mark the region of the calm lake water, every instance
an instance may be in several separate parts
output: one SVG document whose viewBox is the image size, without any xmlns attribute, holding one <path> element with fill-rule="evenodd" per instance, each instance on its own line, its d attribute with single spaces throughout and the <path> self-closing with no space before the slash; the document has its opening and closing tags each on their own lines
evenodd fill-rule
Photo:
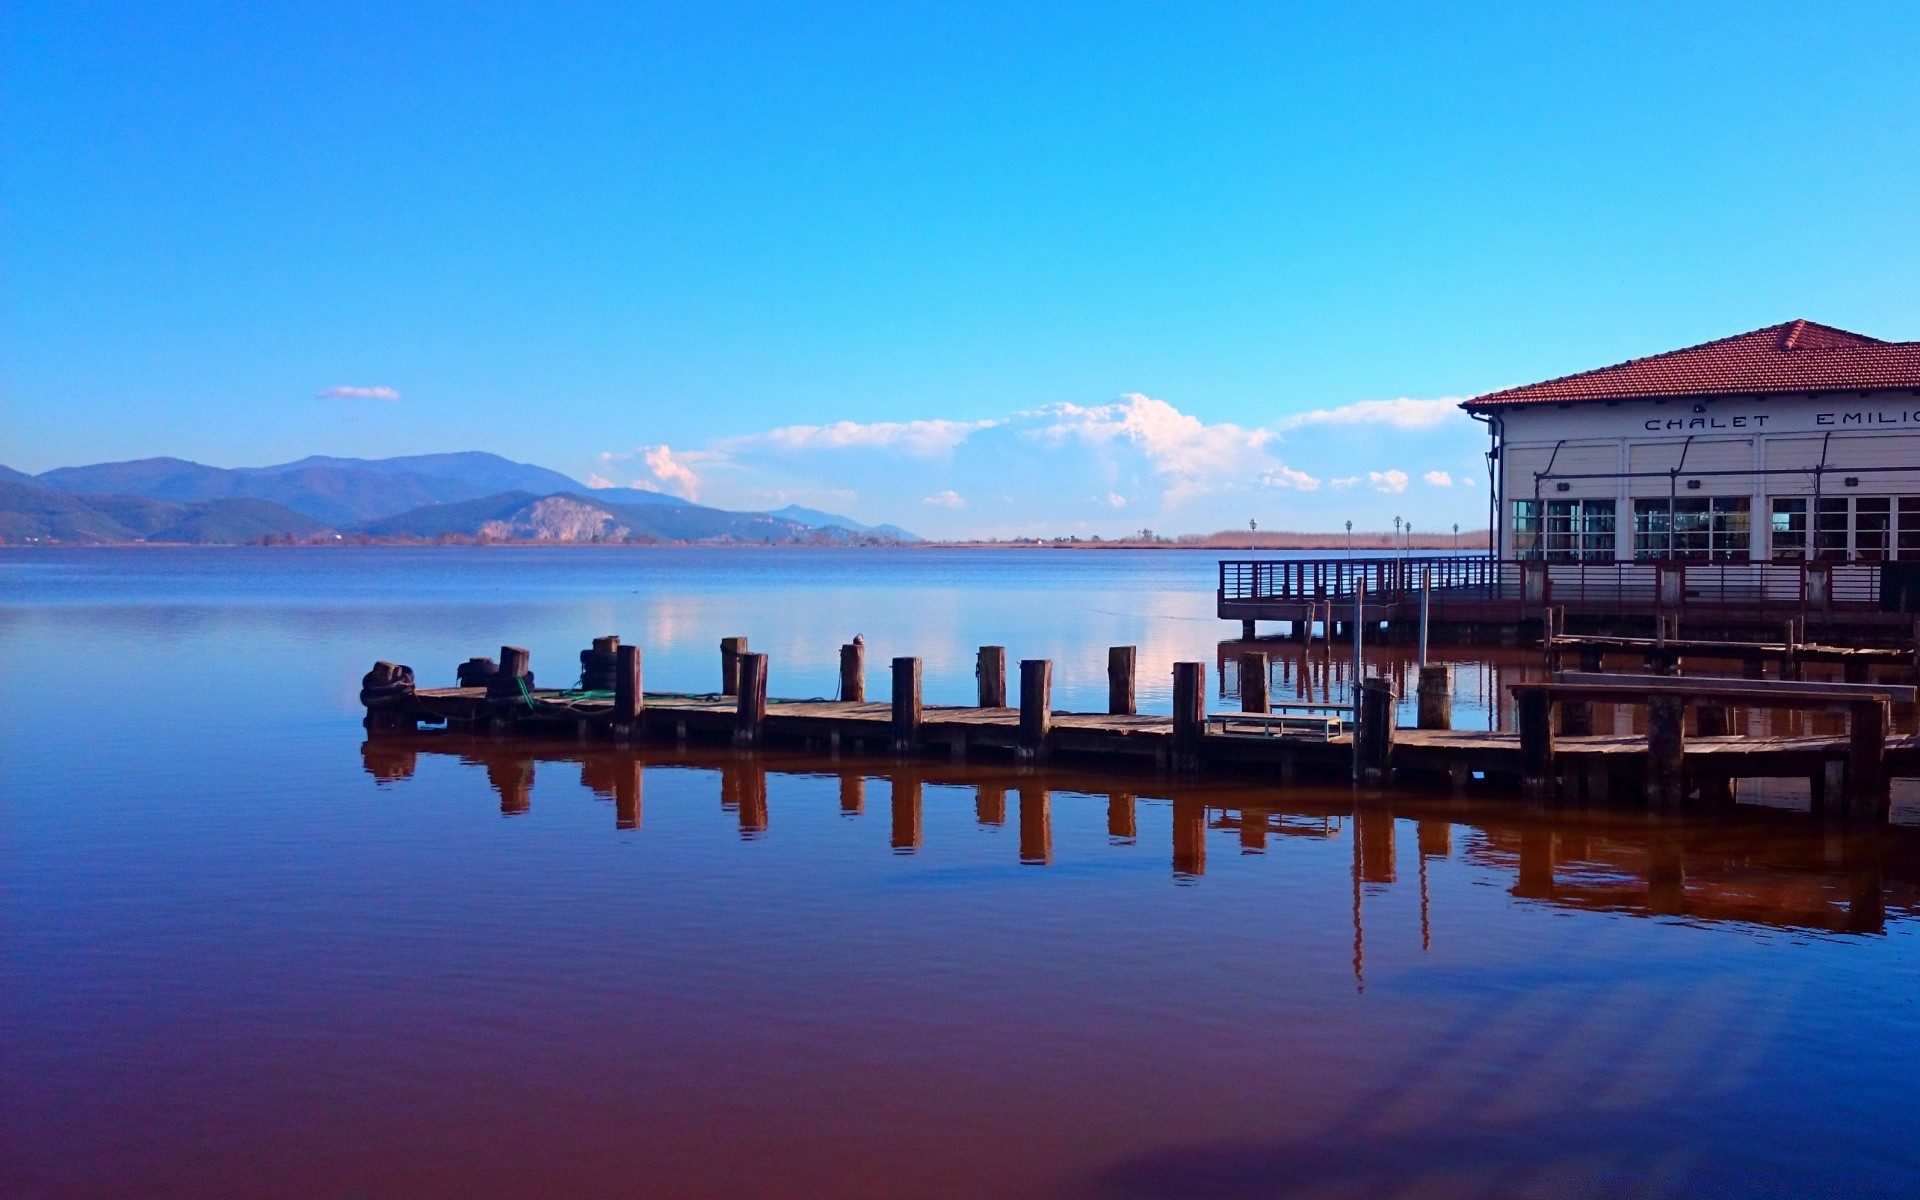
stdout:
<svg viewBox="0 0 1920 1200">
<path fill-rule="evenodd" d="M 718 638 L 741 633 L 769 654 L 775 695 L 832 695 L 838 644 L 863 633 L 878 695 L 892 654 L 922 656 L 929 704 L 969 699 L 976 644 L 1054 660 L 1059 707 L 1102 706 L 1107 645 L 1138 644 L 1143 708 L 1166 710 L 1172 661 L 1218 658 L 1213 557 L 1189 552 L 379 549 L 0 551 L 0 662 L 13 685 L 0 794 L 0 1194 L 9 1197 L 899 1197 L 1872 1196 L 1920 1194 L 1920 1157 L 1905 1109 L 1920 1050 L 1920 828 L 1837 835 L 1782 807 L 1676 822 L 1623 812 L 1582 816 L 1407 792 L 1356 800 L 1347 790 L 974 764 L 734 759 L 713 751 L 443 742 L 418 750 L 364 742 L 356 687 L 375 657 L 410 662 L 430 685 L 505 641 L 529 647 L 542 684 L 571 682 L 589 638 L 611 632 L 644 645 L 649 688 L 705 692 L 716 684 Z M 1495 667 L 1463 652 L 1458 723 L 1488 723 Z"/>
</svg>

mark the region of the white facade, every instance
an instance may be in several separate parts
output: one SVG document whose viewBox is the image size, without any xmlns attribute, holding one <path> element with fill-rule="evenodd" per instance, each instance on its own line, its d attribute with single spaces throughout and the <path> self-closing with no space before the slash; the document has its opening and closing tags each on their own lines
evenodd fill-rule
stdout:
<svg viewBox="0 0 1920 1200">
<path fill-rule="evenodd" d="M 1497 530 L 1500 556 L 1624 560 L 1633 558 L 1920 560 L 1920 392 L 1904 390 L 1710 398 L 1526 403 L 1488 407 L 1500 448 Z"/>
</svg>

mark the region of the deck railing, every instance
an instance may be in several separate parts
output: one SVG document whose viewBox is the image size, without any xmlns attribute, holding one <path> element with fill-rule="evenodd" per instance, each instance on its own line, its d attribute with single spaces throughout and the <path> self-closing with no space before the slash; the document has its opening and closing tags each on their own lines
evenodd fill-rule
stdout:
<svg viewBox="0 0 1920 1200">
<path fill-rule="evenodd" d="M 1224 560 L 1219 563 L 1219 596 L 1222 601 L 1325 601 L 1352 597 L 1363 582 L 1370 602 L 1388 605 L 1417 599 L 1425 578 L 1436 602 L 1498 600 L 1574 605 L 1619 604 L 1642 608 L 1796 609 L 1808 607 L 1853 610 L 1882 609 L 1881 563 L 1861 562 L 1635 560 L 1627 561 L 1496 560 L 1481 556 L 1409 556 L 1375 558 Z"/>
</svg>

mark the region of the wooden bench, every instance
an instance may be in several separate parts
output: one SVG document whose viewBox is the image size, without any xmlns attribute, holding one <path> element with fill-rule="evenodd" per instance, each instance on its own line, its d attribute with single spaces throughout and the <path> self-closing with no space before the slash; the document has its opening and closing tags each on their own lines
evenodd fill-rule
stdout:
<svg viewBox="0 0 1920 1200">
<path fill-rule="evenodd" d="M 1284 738 L 1293 737 L 1322 742 L 1329 741 L 1343 732 L 1346 722 L 1342 715 L 1351 711 L 1347 706 L 1329 705 L 1292 705 L 1288 708 L 1332 710 L 1332 713 L 1299 712 L 1251 713 L 1223 713 L 1207 717 L 1208 731 L 1219 735 L 1268 738 Z"/>
<path fill-rule="evenodd" d="M 1555 748 L 1554 709 L 1559 705 L 1605 703 L 1645 706 L 1648 710 L 1647 791 L 1654 804 L 1679 805 L 1688 790 L 1685 769 L 1685 712 L 1690 707 L 1717 714 L 1711 732 L 1726 735 L 1726 712 L 1734 707 L 1846 713 L 1849 728 L 1844 780 L 1837 780 L 1851 815 L 1875 815 L 1884 807 L 1889 791 L 1884 759 L 1891 703 L 1914 703 L 1916 688 L 1909 685 L 1799 682 L 1559 671 L 1551 681 L 1510 684 L 1518 709 L 1523 791 L 1543 795 L 1553 787 Z M 1729 783 L 1725 778 L 1701 782 L 1704 789 L 1725 796 Z M 1816 800 L 1826 799 L 1826 776 L 1824 770 L 1816 787 Z M 1592 733 L 1590 727 L 1561 732 L 1574 735 Z"/>
</svg>

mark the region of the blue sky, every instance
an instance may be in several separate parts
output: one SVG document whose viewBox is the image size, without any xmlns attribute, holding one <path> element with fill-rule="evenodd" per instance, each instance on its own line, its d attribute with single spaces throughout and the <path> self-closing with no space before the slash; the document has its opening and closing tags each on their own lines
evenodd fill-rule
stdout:
<svg viewBox="0 0 1920 1200">
<path fill-rule="evenodd" d="M 0 15 L 0 461 L 22 469 L 164 454 L 235 466 L 321 453 L 373 455 L 482 448 L 612 484 L 660 487 L 736 508 L 802 502 L 938 534 L 1316 527 L 1484 521 L 1480 432 L 1434 403 L 1804 316 L 1890 339 L 1920 339 L 1920 93 L 1912 79 L 1920 6 L 1093 6 L 684 6 L 46 5 L 23 0 Z"/>
</svg>

